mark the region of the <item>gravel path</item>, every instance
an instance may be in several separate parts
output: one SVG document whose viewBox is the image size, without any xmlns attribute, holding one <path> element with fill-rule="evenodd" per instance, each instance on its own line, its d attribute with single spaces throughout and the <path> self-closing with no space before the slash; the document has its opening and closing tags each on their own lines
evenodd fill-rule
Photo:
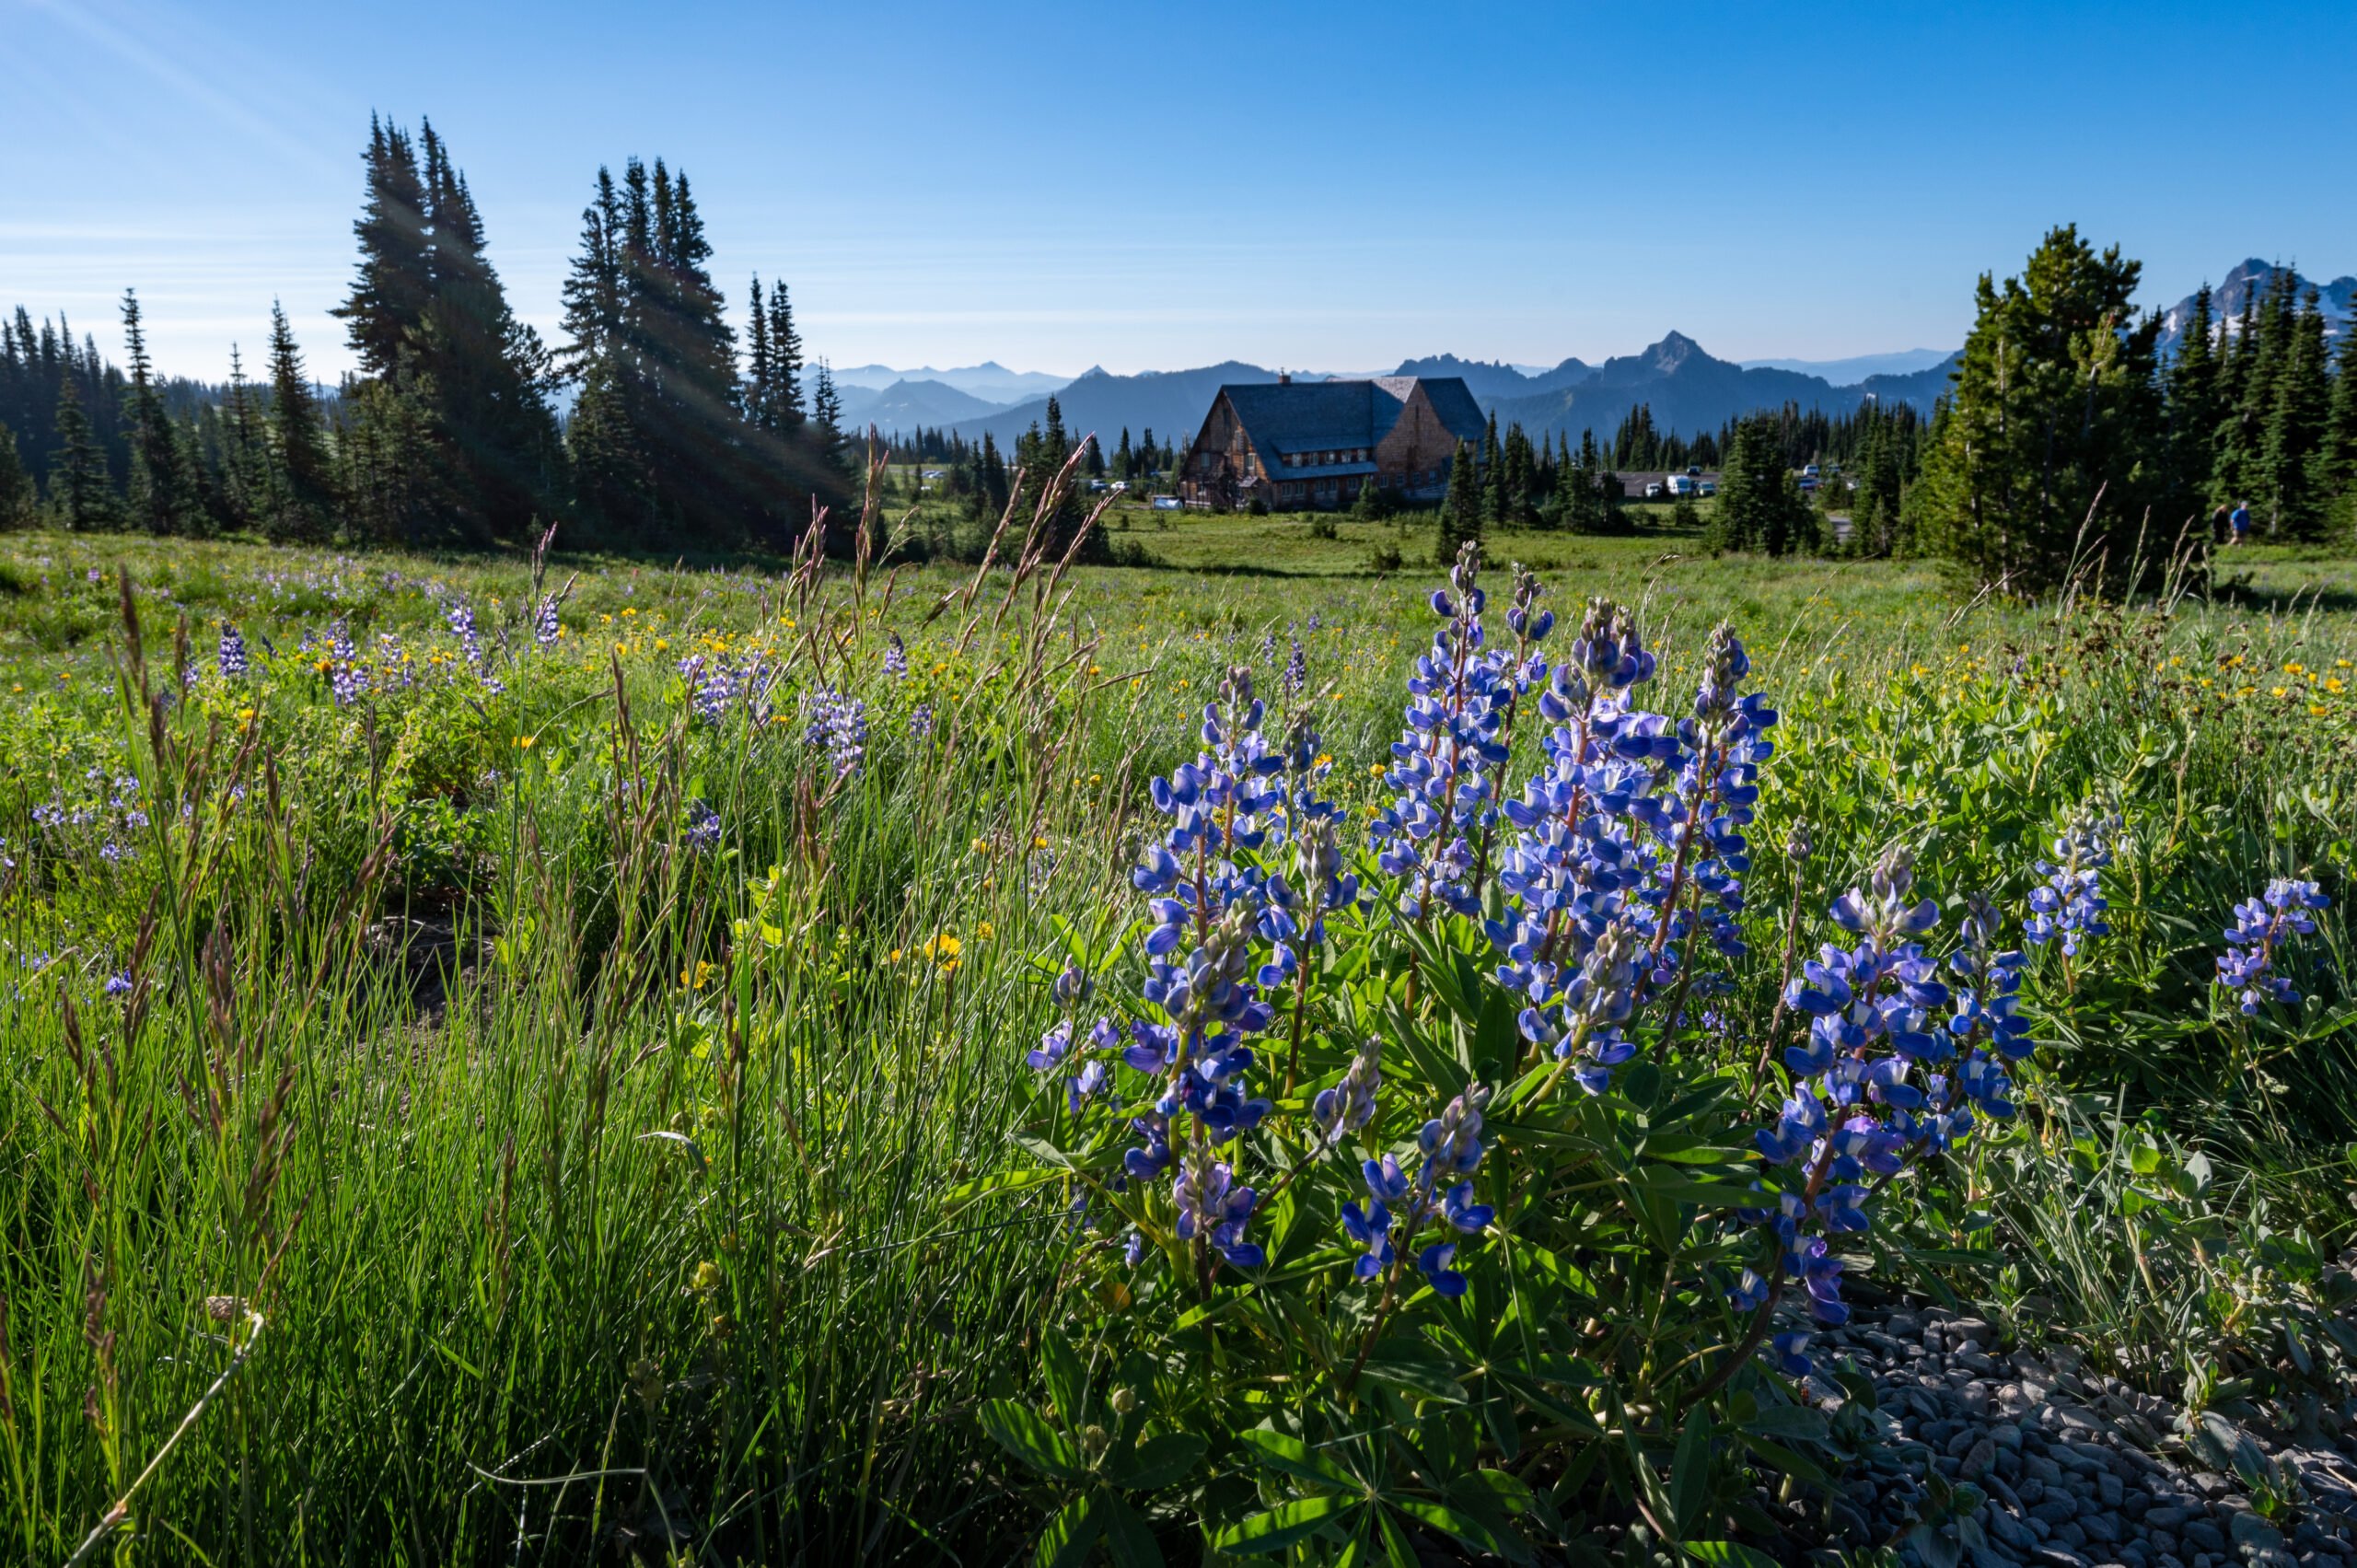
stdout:
<svg viewBox="0 0 2357 1568">
<path fill-rule="evenodd" d="M 1974 1565 L 2027 1563 L 2163 1568 L 2290 1568 L 2290 1564 L 2357 1564 L 2357 1445 L 2304 1442 L 2208 1415 L 2188 1425 L 2177 1406 L 2087 1370 L 2068 1353 L 2003 1352 L 1988 1322 L 1932 1308 L 1900 1309 L 1872 1318 L 1863 1310 L 1845 1330 L 1820 1333 L 1807 1348 L 1821 1370 L 1849 1358 L 1876 1389 L 1871 1419 L 1886 1438 L 1848 1477 L 1829 1513 L 1838 1540 L 1850 1549 L 1892 1540 L 1916 1515 L 1927 1463 L 1950 1480 L 1975 1482 L 1990 1499 L 1978 1516 L 1984 1540 L 1964 1555 Z M 2234 1471 L 2296 1477 L 2290 1508 L 2269 1512 Z M 1813 1383 L 1829 1411 L 1843 1403 L 1840 1389 L 1821 1375 Z M 1903 1562 L 1921 1562 L 1911 1545 L 1900 1550 Z M 2245 1442 L 2239 1468 L 2227 1458 Z"/>
</svg>

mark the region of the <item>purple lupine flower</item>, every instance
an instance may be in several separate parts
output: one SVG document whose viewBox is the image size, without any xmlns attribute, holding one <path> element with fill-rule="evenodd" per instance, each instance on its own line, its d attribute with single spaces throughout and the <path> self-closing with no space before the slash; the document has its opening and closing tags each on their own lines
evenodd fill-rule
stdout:
<svg viewBox="0 0 2357 1568">
<path fill-rule="evenodd" d="M 1176 1235 L 1182 1242 L 1201 1236 L 1232 1265 L 1242 1268 L 1258 1268 L 1266 1262 L 1265 1251 L 1258 1245 L 1245 1240 L 1245 1227 L 1258 1200 L 1253 1189 L 1235 1184 L 1230 1165 L 1213 1159 L 1207 1151 L 1197 1150 L 1181 1164 L 1175 1179 L 1173 1194 L 1178 1214 Z"/>
<path fill-rule="evenodd" d="M 1376 1108 L 1376 1095 L 1383 1080 L 1379 1066 L 1380 1040 L 1371 1037 L 1359 1049 L 1341 1083 L 1319 1092 L 1313 1100 L 1311 1117 L 1323 1132 L 1329 1144 L 1338 1143 L 1347 1133 L 1358 1132 L 1371 1121 Z"/>
<path fill-rule="evenodd" d="M 1432 650 L 1416 661 L 1403 737 L 1390 748 L 1396 761 L 1385 779 L 1397 798 L 1370 824 L 1383 870 L 1404 884 L 1399 907 L 1411 919 L 1423 919 L 1436 903 L 1469 915 L 1479 912 L 1479 894 L 1469 883 L 1476 860 L 1469 841 L 1487 832 L 1495 817 L 1493 774 L 1508 761 L 1508 749 L 1500 728 L 1515 688 L 1504 655 L 1485 648 L 1478 544 L 1468 541 L 1452 569 L 1449 590 L 1434 590 L 1431 605 L 1446 622 L 1434 634 Z"/>
<path fill-rule="evenodd" d="M 104 983 L 103 989 L 105 995 L 113 996 L 125 994 L 133 989 L 133 979 L 128 970 L 110 974 Z"/>
<path fill-rule="evenodd" d="M 716 810 L 704 801 L 698 799 L 690 802 L 686 809 L 686 824 L 683 838 L 689 848 L 697 852 L 708 852 L 717 847 L 722 838 L 723 827 Z"/>
<path fill-rule="evenodd" d="M 534 626 L 535 642 L 540 647 L 547 648 L 559 640 L 561 630 L 558 598 L 552 595 L 543 597 L 536 613 Z"/>
<path fill-rule="evenodd" d="M 935 718 L 933 704 L 928 702 L 917 705 L 910 714 L 909 727 L 911 738 L 919 740 L 929 738 L 934 729 Z"/>
<path fill-rule="evenodd" d="M 2302 1001 L 2297 985 L 2276 968 L 2282 945 L 2292 936 L 2312 935 L 2316 927 L 2311 911 L 2326 908 L 2330 903 L 2316 882 L 2275 877 L 2260 896 L 2234 906 L 2235 922 L 2224 933 L 2228 950 L 2216 959 L 2219 983 L 2236 994 L 2239 1010 L 2246 1016 L 2257 1016 L 2264 1001 L 2295 1006 Z"/>
<path fill-rule="evenodd" d="M 2103 822 L 2083 810 L 2051 843 L 2055 861 L 2038 860 L 2035 870 L 2046 880 L 2029 895 L 2032 912 L 2025 926 L 2025 939 L 2039 946 L 2059 936 L 2065 958 L 2078 957 L 2084 937 L 2108 935 L 2110 928 L 2103 916 L 2108 903 L 2100 892 L 2099 873 L 2113 858 L 2105 834 L 2118 826 L 2117 817 Z"/>
<path fill-rule="evenodd" d="M 1288 698 L 1297 697 L 1306 688 L 1307 677 L 1306 652 L 1298 637 L 1292 634 L 1289 627 L 1288 638 L 1290 645 L 1289 656 L 1277 682 L 1280 695 Z"/>
<path fill-rule="evenodd" d="M 218 668 L 225 680 L 241 680 L 247 676 L 249 669 L 249 654 L 246 643 L 235 626 L 225 623 L 221 632 L 218 648 Z"/>
<path fill-rule="evenodd" d="M 890 635 L 882 661 L 884 673 L 889 678 L 896 679 L 905 679 L 910 672 L 904 643 L 898 633 Z"/>
<path fill-rule="evenodd" d="M 831 689 L 821 689 L 803 694 L 802 710 L 806 724 L 805 744 L 826 754 L 830 771 L 839 779 L 857 773 L 864 759 L 867 732 L 865 702 Z"/>
</svg>

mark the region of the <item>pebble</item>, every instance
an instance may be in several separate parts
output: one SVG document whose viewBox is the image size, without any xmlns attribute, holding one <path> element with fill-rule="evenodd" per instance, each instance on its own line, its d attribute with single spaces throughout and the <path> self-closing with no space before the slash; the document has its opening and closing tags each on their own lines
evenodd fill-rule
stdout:
<svg viewBox="0 0 2357 1568">
<path fill-rule="evenodd" d="M 1904 1537 L 1922 1499 L 1926 1470 L 1981 1488 L 1980 1542 L 1961 1554 L 1975 1568 L 2010 1568 L 2024 1562 L 2086 1568 L 2332 1568 L 2357 1560 L 2357 1440 L 2346 1451 L 2249 1434 L 2273 1460 L 2286 1461 L 2302 1478 L 2308 1501 L 2299 1516 L 2279 1525 L 2258 1513 L 2235 1480 L 2210 1470 L 2180 1469 L 2183 1451 L 2168 1435 L 2180 1429 L 2177 1408 L 2095 1370 L 2066 1346 L 2038 1353 L 2005 1346 L 2003 1334 L 1985 1320 L 1929 1308 L 1899 1308 L 1823 1337 L 1821 1365 L 1842 1358 L 1873 1382 L 1883 1445 L 1866 1456 L 1833 1501 L 1795 1511 L 1805 1533 L 1825 1530 L 1829 1545 L 1804 1552 L 1810 1562 L 1840 1561 L 1837 1546 L 1853 1550 Z M 1830 1409 L 1840 1399 L 1830 1381 L 1816 1380 L 1820 1399 Z M 1921 1568 L 1922 1556 L 1910 1545 L 1897 1554 L 1903 1563 Z"/>
</svg>

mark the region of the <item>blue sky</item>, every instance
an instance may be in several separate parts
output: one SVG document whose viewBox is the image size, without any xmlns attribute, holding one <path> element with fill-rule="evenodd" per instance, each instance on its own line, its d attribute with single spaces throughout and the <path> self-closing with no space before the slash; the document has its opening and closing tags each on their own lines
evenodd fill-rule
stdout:
<svg viewBox="0 0 2357 1568">
<path fill-rule="evenodd" d="M 0 0 L 9 59 L 0 117 L 0 305 L 64 310 L 119 354 L 113 300 L 135 285 L 167 370 L 219 377 L 233 340 L 258 357 L 273 295 L 283 297 L 317 372 L 349 363 L 331 308 L 348 282 L 367 114 L 434 118 L 469 176 L 518 311 L 547 331 L 596 166 L 659 154 L 691 172 L 732 302 L 752 272 L 790 281 L 811 350 L 843 365 L 1001 362 L 1058 371 L 1174 367 L 1232 358 L 1316 368 L 1369 368 L 1428 352 L 1544 363 L 1634 351 L 1676 327 L 1724 357 L 1831 357 L 1959 341 L 1978 273 L 2015 268 L 2047 226 L 2063 219 L 2144 261 L 2147 303 L 2167 303 L 2249 254 L 2293 261 L 2315 276 L 2357 272 L 2345 10 L 2331 6 L 1414 5 L 1387 4 L 852 5 L 231 4 L 148 0 Z"/>
</svg>

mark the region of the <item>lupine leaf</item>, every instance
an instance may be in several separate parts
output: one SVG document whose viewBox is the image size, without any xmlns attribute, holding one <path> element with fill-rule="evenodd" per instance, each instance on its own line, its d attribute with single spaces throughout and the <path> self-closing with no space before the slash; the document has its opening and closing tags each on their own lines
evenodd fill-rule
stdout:
<svg viewBox="0 0 2357 1568">
<path fill-rule="evenodd" d="M 1266 1429 L 1244 1432 L 1238 1440 L 1250 1450 L 1260 1466 L 1314 1485 L 1357 1489 L 1361 1483 L 1346 1470 L 1308 1447 L 1297 1438 Z"/>
<path fill-rule="evenodd" d="M 1117 1496 L 1102 1495 L 1096 1502 L 1095 1514 L 1101 1522 L 1105 1542 L 1116 1568 L 1163 1568 L 1165 1560 L 1150 1530 L 1133 1509 Z"/>
<path fill-rule="evenodd" d="M 1774 1560 L 1752 1548 L 1735 1542 L 1722 1541 L 1685 1542 L 1682 1550 L 1698 1561 L 1716 1568 L 1777 1568 Z"/>
<path fill-rule="evenodd" d="M 976 1414 L 985 1432 L 1016 1458 L 1044 1474 L 1063 1479 L 1074 1479 L 1082 1472 L 1078 1455 L 1068 1441 L 1029 1408 L 1012 1400 L 995 1400 L 984 1402 Z"/>
<path fill-rule="evenodd" d="M 1105 1473 L 1119 1485 L 1133 1491 L 1153 1492 L 1170 1486 L 1185 1477 L 1200 1460 L 1209 1446 L 1202 1437 L 1190 1434 L 1167 1434 L 1149 1439 L 1133 1450 L 1108 1459 Z"/>
<path fill-rule="evenodd" d="M 1085 1493 L 1070 1502 L 1051 1519 L 1042 1532 L 1033 1554 L 1033 1568 L 1082 1568 L 1100 1532 L 1092 1516 L 1093 1494 Z"/>
<path fill-rule="evenodd" d="M 1670 1500 L 1675 1527 L 1681 1539 L 1701 1525 L 1710 1501 L 1712 1474 L 1713 1467 L 1713 1425 L 1706 1411 L 1690 1414 L 1679 1437 L 1673 1461 L 1670 1489 Z"/>
<path fill-rule="evenodd" d="M 1080 1430 L 1086 1407 L 1087 1384 L 1086 1371 L 1069 1341 L 1057 1328 L 1051 1326 L 1042 1330 L 1041 1352 L 1044 1379 L 1060 1424 L 1068 1431 Z"/>
<path fill-rule="evenodd" d="M 1276 1552 L 1315 1534 L 1364 1504 L 1361 1502 L 1329 1494 L 1296 1500 L 1249 1517 L 1214 1536 L 1213 1543 L 1219 1551 L 1239 1555 L 1258 1555 Z"/>
</svg>

